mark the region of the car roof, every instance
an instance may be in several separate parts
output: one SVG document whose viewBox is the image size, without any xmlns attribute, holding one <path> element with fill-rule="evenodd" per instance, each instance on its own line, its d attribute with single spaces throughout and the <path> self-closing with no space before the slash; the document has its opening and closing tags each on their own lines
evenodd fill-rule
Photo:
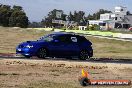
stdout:
<svg viewBox="0 0 132 88">
<path fill-rule="evenodd" d="M 60 35 L 77 35 L 77 34 L 70 32 L 55 32 L 51 34 Z"/>
</svg>

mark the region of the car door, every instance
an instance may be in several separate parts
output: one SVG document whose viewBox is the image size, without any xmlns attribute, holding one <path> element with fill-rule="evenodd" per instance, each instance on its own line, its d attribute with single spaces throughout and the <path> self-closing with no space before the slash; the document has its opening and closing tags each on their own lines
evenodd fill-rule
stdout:
<svg viewBox="0 0 132 88">
<path fill-rule="evenodd" d="M 78 41 L 76 37 L 77 36 L 65 35 L 60 35 L 62 36 L 58 36 L 55 40 L 56 41 L 57 39 L 57 42 L 55 42 L 51 44 L 50 45 L 50 49 L 51 55 L 56 56 L 63 56 L 61 57 L 66 56 L 76 56 L 78 54 L 79 50 L 79 46 L 77 42 Z"/>
<path fill-rule="evenodd" d="M 50 53 L 50 55 L 57 56 L 65 56 L 66 54 L 65 50 L 66 48 L 65 49 L 66 43 L 67 38 L 66 40 L 67 37 L 63 35 L 60 35 L 56 37 L 53 42 L 51 42 L 49 46 L 51 47 L 49 47 Z"/>
<path fill-rule="evenodd" d="M 72 35 L 64 35 L 60 37 L 60 44 L 59 48 L 62 56 L 76 56 L 77 55 L 79 50 L 79 46 L 77 42 L 78 41 L 76 36 Z"/>
</svg>

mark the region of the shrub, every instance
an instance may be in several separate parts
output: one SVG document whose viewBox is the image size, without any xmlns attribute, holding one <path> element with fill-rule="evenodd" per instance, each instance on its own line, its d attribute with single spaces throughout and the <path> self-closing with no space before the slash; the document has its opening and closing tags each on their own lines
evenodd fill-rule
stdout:
<svg viewBox="0 0 132 88">
<path fill-rule="evenodd" d="M 98 25 L 89 25 L 88 28 L 90 30 L 99 30 L 100 28 L 100 26 Z"/>
</svg>

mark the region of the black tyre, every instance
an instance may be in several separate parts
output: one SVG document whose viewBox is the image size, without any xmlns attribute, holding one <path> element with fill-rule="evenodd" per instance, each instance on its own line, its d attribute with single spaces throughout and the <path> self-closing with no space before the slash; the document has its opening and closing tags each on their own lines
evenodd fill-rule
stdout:
<svg viewBox="0 0 132 88">
<path fill-rule="evenodd" d="M 23 56 L 26 58 L 31 58 L 31 56 Z"/>
<path fill-rule="evenodd" d="M 88 51 L 84 50 L 82 50 L 79 55 L 79 59 L 81 60 L 85 60 L 90 58 L 89 55 Z"/>
<path fill-rule="evenodd" d="M 45 58 L 47 55 L 47 50 L 44 48 L 40 48 L 37 54 L 37 57 L 40 58 Z"/>
</svg>

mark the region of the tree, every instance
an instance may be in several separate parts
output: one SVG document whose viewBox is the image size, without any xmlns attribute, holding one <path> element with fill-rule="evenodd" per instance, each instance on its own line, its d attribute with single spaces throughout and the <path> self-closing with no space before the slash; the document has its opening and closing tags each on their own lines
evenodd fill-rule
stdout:
<svg viewBox="0 0 132 88">
<path fill-rule="evenodd" d="M 27 17 L 25 12 L 23 10 L 21 6 L 13 6 L 12 12 L 13 11 L 10 17 L 9 22 L 9 26 L 13 27 L 14 26 L 25 28 L 28 26 L 28 17 Z"/>
<path fill-rule="evenodd" d="M 71 17 L 72 21 L 76 22 L 80 25 L 86 25 L 86 21 L 85 12 L 83 11 L 77 11 L 79 12 L 75 11 L 74 10 L 74 15 L 71 15 L 72 19 Z"/>
<path fill-rule="evenodd" d="M 0 4 L 0 25 L 3 26 L 7 26 L 5 27 L 11 26 L 12 27 L 16 26 L 21 27 L 27 27 L 28 25 L 28 17 L 27 17 L 25 12 L 24 11 L 21 6 L 13 6 L 13 8 L 10 8 L 12 7 L 8 5 L 4 5 Z"/>
<path fill-rule="evenodd" d="M 87 18 L 87 20 L 93 20 L 94 19 L 92 15 L 89 14 Z"/>
<path fill-rule="evenodd" d="M 22 11 L 23 10 L 21 6 L 18 6 L 14 5 L 13 8 L 13 10 L 17 11 L 15 10 L 19 11 Z"/>
<path fill-rule="evenodd" d="M 66 19 L 66 14 L 64 14 L 62 10 L 59 10 L 55 9 L 53 10 L 48 13 L 47 17 L 44 18 L 44 20 L 43 18 L 41 22 L 43 26 L 51 27 L 56 25 L 58 24 L 54 24 L 53 25 L 52 20 L 66 20 L 65 17 Z M 59 17 L 58 19 L 56 15 L 57 11 L 62 12 L 60 19 Z"/>
<path fill-rule="evenodd" d="M 14 27 L 15 26 L 25 28 L 28 26 L 28 18 L 24 12 L 22 11 L 14 10 L 12 14 L 11 15 L 10 19 L 9 20 L 9 26 Z"/>
<path fill-rule="evenodd" d="M 4 26 L 8 26 L 9 22 L 9 18 L 11 14 L 11 9 L 9 5 L 0 5 L 0 25 Z"/>
<path fill-rule="evenodd" d="M 68 20 L 70 21 L 74 21 L 74 16 L 71 11 L 68 16 Z"/>
<path fill-rule="evenodd" d="M 33 28 L 38 28 L 42 27 L 41 22 L 29 22 L 28 25 L 29 23 L 28 27 Z"/>
<path fill-rule="evenodd" d="M 66 21 L 66 17 L 67 15 L 63 13 L 61 19 L 61 20 Z"/>
</svg>

